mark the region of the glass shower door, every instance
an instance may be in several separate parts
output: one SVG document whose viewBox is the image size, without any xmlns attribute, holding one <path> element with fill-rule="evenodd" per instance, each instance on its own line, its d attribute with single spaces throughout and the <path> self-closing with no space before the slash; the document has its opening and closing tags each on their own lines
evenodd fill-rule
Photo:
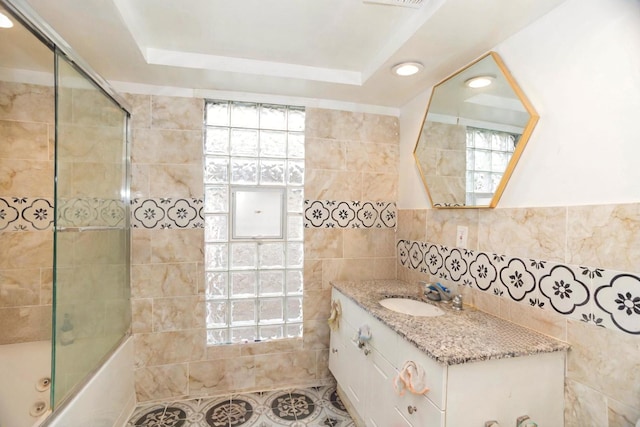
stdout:
<svg viewBox="0 0 640 427">
<path fill-rule="evenodd" d="M 53 377 L 52 406 L 55 408 L 83 383 L 128 333 L 130 322 L 128 200 L 127 112 L 123 110 L 61 55 L 56 53 L 56 155 L 54 265 L 54 286 Z"/>
</svg>

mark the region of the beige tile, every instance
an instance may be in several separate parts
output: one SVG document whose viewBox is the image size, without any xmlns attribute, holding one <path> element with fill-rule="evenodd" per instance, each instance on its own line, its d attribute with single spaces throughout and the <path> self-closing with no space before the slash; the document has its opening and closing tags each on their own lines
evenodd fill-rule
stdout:
<svg viewBox="0 0 640 427">
<path fill-rule="evenodd" d="M 124 135 L 121 123 L 118 122 L 119 126 L 91 126 L 72 124 L 61 125 L 57 127 L 58 139 L 58 147 L 59 159 L 70 162 L 116 163 L 121 163 L 123 155 L 123 147 Z"/>
<path fill-rule="evenodd" d="M 100 91 L 96 89 L 84 89 L 72 88 L 72 102 L 73 122 L 78 124 L 94 126 L 96 125 L 101 126 L 116 126 L 121 128 L 123 119 L 123 113 L 120 108 Z"/>
<path fill-rule="evenodd" d="M 331 331 L 327 321 L 328 316 L 320 320 L 305 320 L 303 337 L 304 341 L 304 350 L 319 350 L 329 348 L 330 334 Z"/>
<path fill-rule="evenodd" d="M 134 334 L 149 333 L 153 331 L 152 326 L 153 322 L 152 315 L 152 307 L 153 303 L 151 298 L 146 298 L 144 299 L 132 299 L 131 302 L 132 331 Z"/>
<path fill-rule="evenodd" d="M 415 241 L 420 241 L 424 242 L 428 240 L 426 238 L 427 216 L 427 210 L 417 209 L 408 210 L 402 209 L 398 209 L 397 230 L 397 239 L 401 239 Z"/>
<path fill-rule="evenodd" d="M 345 229 L 343 233 L 344 257 L 351 258 L 365 258 L 374 257 L 376 253 L 376 249 L 374 245 L 377 235 L 378 230 L 362 229 Z M 334 256 L 326 258 L 338 258 L 341 256 Z"/>
<path fill-rule="evenodd" d="M 204 255 L 203 249 L 204 231 L 201 229 L 183 230 L 163 230 L 152 233 L 151 240 L 151 261 L 154 263 L 170 263 L 193 262 L 198 262 L 202 260 Z"/>
<path fill-rule="evenodd" d="M 139 368 L 147 366 L 151 366 L 202 360 L 205 354 L 205 343 L 206 337 L 204 329 L 200 330 L 177 331 L 156 333 L 138 334 L 134 336 L 135 367 Z"/>
<path fill-rule="evenodd" d="M 312 260 L 331 258 L 341 258 L 343 255 L 343 230 L 337 229 L 308 228 L 304 230 L 304 245 L 305 259 Z"/>
<path fill-rule="evenodd" d="M 322 288 L 322 260 L 314 260 L 304 259 L 304 269 L 303 273 L 304 275 L 303 279 L 304 283 L 304 290 L 309 291 L 318 290 Z"/>
<path fill-rule="evenodd" d="M 121 196 L 121 189 L 123 174 L 124 176 L 123 166 L 120 162 L 116 163 L 96 163 L 84 162 L 71 164 L 71 177 L 59 178 L 58 182 L 65 180 L 69 180 L 65 189 L 64 197 L 73 197 L 84 198 L 88 197 L 112 200 L 119 200 Z"/>
<path fill-rule="evenodd" d="M 203 174 L 201 165 L 174 165 L 165 164 L 163 165 L 149 165 L 150 197 L 189 197 L 202 198 L 204 193 Z"/>
<path fill-rule="evenodd" d="M 186 297 L 154 298 L 153 303 L 153 332 L 159 332 L 204 328 L 206 315 L 205 310 L 205 303 L 203 298 L 198 296 Z"/>
<path fill-rule="evenodd" d="M 52 86 L 46 86 L 6 82 L 0 82 L 0 120 L 24 121 L 50 123 L 54 123 L 54 89 L 52 80 Z"/>
<path fill-rule="evenodd" d="M 308 137 L 345 140 L 359 140 L 361 136 L 364 117 L 362 113 L 357 113 L 345 111 L 311 108 L 306 108 L 305 135 Z"/>
<path fill-rule="evenodd" d="M 0 269 L 22 269 L 48 267 L 52 267 L 53 237 L 52 233 L 36 231 L 32 232 L 26 231 L 24 232 L 8 232 L 2 233 L 2 245 L 0 245 Z"/>
<path fill-rule="evenodd" d="M 448 177 L 438 176 L 430 174 L 426 174 L 423 178 L 423 183 L 425 183 L 425 190 L 427 193 L 433 206 L 439 207 L 446 206 L 461 206 L 465 204 L 465 190 L 466 180 L 462 177 Z"/>
<path fill-rule="evenodd" d="M 500 308 L 501 298 L 489 293 L 472 290 L 470 299 L 466 299 L 464 303 L 470 304 L 482 311 L 491 314 L 495 316 L 500 316 Z"/>
<path fill-rule="evenodd" d="M 40 305 L 51 305 L 53 297 L 53 268 L 44 268 L 40 270 L 41 272 L 41 278 L 40 285 L 41 283 L 40 294 Z"/>
<path fill-rule="evenodd" d="M 265 389 L 274 388 L 279 385 L 284 385 L 298 382 L 302 382 L 315 379 L 316 375 L 316 351 L 305 351 L 255 356 L 255 383 L 256 387 Z"/>
<path fill-rule="evenodd" d="M 565 383 L 565 427 L 607 426 L 607 408 L 605 396 L 590 388 L 578 382 L 567 379 Z"/>
<path fill-rule="evenodd" d="M 132 121 L 131 125 L 133 129 L 150 128 L 151 126 L 151 95 L 141 95 L 124 93 L 123 96 L 130 105 L 132 109 Z"/>
<path fill-rule="evenodd" d="M 197 294 L 197 276 L 198 272 L 196 263 L 181 263 L 179 264 L 154 264 L 132 265 L 131 270 L 131 285 L 132 297 L 137 298 L 180 296 L 192 296 Z"/>
<path fill-rule="evenodd" d="M 330 281 L 349 280 L 364 280 L 373 279 L 375 263 L 374 259 L 327 259 L 323 261 L 323 288 L 330 289 Z"/>
<path fill-rule="evenodd" d="M 397 174 L 377 173 L 363 173 L 362 176 L 363 183 L 362 188 L 362 200 L 381 201 L 397 201 L 398 178 Z"/>
<path fill-rule="evenodd" d="M 243 356 L 248 356 L 283 353 L 302 350 L 303 346 L 303 340 L 299 338 L 292 339 L 281 339 L 256 343 L 251 343 L 236 345 Z"/>
<path fill-rule="evenodd" d="M 362 185 L 362 174 L 357 172 L 345 171 L 317 170 L 311 170 L 307 169 L 305 172 L 305 198 L 309 200 L 338 200 L 342 201 L 357 200 L 363 200 Z M 375 200 L 396 200 L 394 199 L 372 199 Z"/>
<path fill-rule="evenodd" d="M 375 173 L 394 174 L 398 173 L 399 151 L 398 145 L 392 144 L 375 143 L 353 142 L 349 142 L 346 146 L 346 169 L 355 172 L 366 172 Z"/>
<path fill-rule="evenodd" d="M 14 269 L 12 270 L 0 270 L 0 307 L 12 307 L 32 305 L 40 305 L 40 269 Z"/>
<path fill-rule="evenodd" d="M 11 159 L 11 161 L 0 161 L 0 197 L 9 197 L 13 196 L 28 197 L 40 197 L 53 198 L 53 163 L 49 161 Z"/>
<path fill-rule="evenodd" d="M 608 409 L 608 427 L 636 427 L 637 420 L 640 420 L 640 401 L 635 408 L 621 403 L 613 399 L 609 398 L 607 399 Z"/>
<path fill-rule="evenodd" d="M 478 219 L 479 211 L 475 209 L 429 209 L 427 213 L 426 241 L 452 247 L 456 247 L 456 241 L 457 227 L 462 226 L 467 227 L 468 234 L 467 245 L 468 249 L 476 250 L 478 246 Z"/>
<path fill-rule="evenodd" d="M 191 396 L 213 395 L 225 393 L 229 393 L 254 388 L 256 381 L 256 375 L 255 356 L 242 356 L 230 359 L 210 360 L 190 364 L 189 381 L 189 388 Z"/>
<path fill-rule="evenodd" d="M 206 354 L 205 359 L 208 360 L 229 359 L 241 357 L 242 346 L 245 344 L 232 344 L 226 345 L 215 345 L 206 347 Z"/>
<path fill-rule="evenodd" d="M 163 400 L 163 401 L 184 399 L 188 394 L 188 368 L 186 364 L 174 364 L 172 365 L 158 366 L 139 369 L 135 369 L 135 383 L 136 399 L 138 403 L 143 402 L 157 400 Z"/>
<path fill-rule="evenodd" d="M 397 279 L 396 264 L 396 258 L 374 258 L 374 266 L 373 279 Z"/>
<path fill-rule="evenodd" d="M 141 198 L 146 198 L 150 197 L 150 166 L 148 165 L 132 164 L 131 171 L 132 169 L 131 196 L 132 199 Z"/>
<path fill-rule="evenodd" d="M 15 159 L 49 161 L 49 157 L 48 146 L 49 142 L 48 127 L 47 123 L 37 123 L 8 121 L 0 120 L 0 138 L 3 142 L 0 146 L 0 158 L 4 163 L 6 159 Z"/>
<path fill-rule="evenodd" d="M 310 170 L 317 169 L 342 170 L 346 170 L 345 149 L 345 143 L 341 141 L 315 138 L 305 138 L 305 168 Z"/>
<path fill-rule="evenodd" d="M 131 229 L 131 260 L 132 264 L 146 264 L 151 262 L 151 231 L 143 229 Z"/>
<path fill-rule="evenodd" d="M 193 98 L 158 96 L 153 96 L 151 102 L 152 109 L 151 114 L 152 128 L 157 129 L 186 129 L 199 130 L 203 128 L 204 112 L 204 103 L 203 99 Z"/>
<path fill-rule="evenodd" d="M 497 315 L 504 314 L 505 305 L 508 305 L 508 316 L 507 320 L 549 336 L 565 341 L 567 340 L 567 318 L 549 311 L 529 306 L 528 304 L 512 301 L 506 296 L 505 298 L 501 298 L 499 310 Z"/>
<path fill-rule="evenodd" d="M 567 254 L 567 262 L 579 265 L 584 265 L 623 271 L 637 272 L 640 264 L 640 203 L 632 204 L 568 207 Z"/>
<path fill-rule="evenodd" d="M 124 264 L 126 261 L 126 245 L 124 241 L 125 233 L 123 230 L 90 230 L 77 233 L 73 242 L 73 265 L 111 265 Z"/>
<path fill-rule="evenodd" d="M 202 130 L 175 130 L 153 129 L 138 129 L 133 132 L 132 163 L 161 164 L 183 164 L 202 165 L 203 139 Z"/>
<path fill-rule="evenodd" d="M 28 307 L 18 307 L 0 308 L 0 325 L 3 325 L 0 329 L 0 345 L 24 342 L 47 340 L 51 339 L 51 306 L 30 306 Z"/>
<path fill-rule="evenodd" d="M 526 257 L 556 262 L 564 262 L 566 231 L 566 207 L 550 207 L 548 208 L 524 208 L 479 210 L 478 239 L 478 250 L 521 257 Z"/>
<path fill-rule="evenodd" d="M 624 404 L 632 406 L 637 405 L 640 400 L 640 353 L 640 341 L 634 336 L 572 320 L 568 320 L 568 327 L 567 334 L 571 349 L 568 354 L 567 365 L 567 377 L 572 380 L 583 384 Z"/>
<path fill-rule="evenodd" d="M 305 321 L 314 320 L 326 321 L 329 317 L 330 309 L 331 289 L 322 289 L 324 290 L 304 291 L 303 309 Z"/>
<path fill-rule="evenodd" d="M 360 134 L 360 138 L 364 141 L 376 143 L 395 144 L 399 144 L 400 134 L 399 118 L 394 116 L 365 113 L 363 116 L 363 123 Z"/>
<path fill-rule="evenodd" d="M 322 380 L 335 381 L 334 377 L 329 369 L 329 349 L 323 349 L 321 350 L 317 350 L 316 356 L 317 366 L 316 377 L 318 380 Z"/>
</svg>

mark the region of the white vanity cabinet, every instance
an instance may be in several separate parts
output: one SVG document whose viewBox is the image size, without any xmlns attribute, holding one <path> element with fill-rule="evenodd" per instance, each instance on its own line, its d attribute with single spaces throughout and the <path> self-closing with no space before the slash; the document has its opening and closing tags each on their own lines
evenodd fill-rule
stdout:
<svg viewBox="0 0 640 427">
<path fill-rule="evenodd" d="M 338 330 L 332 331 L 329 367 L 337 381 L 346 405 L 357 414 L 358 421 L 368 427 L 484 427 L 486 421 L 497 420 L 500 426 L 515 426 L 517 417 L 528 415 L 542 427 L 558 427 L 563 425 L 564 352 L 560 351 L 517 357 L 448 365 L 438 363 L 334 288 L 332 298 L 341 302 L 342 312 Z M 406 361 L 414 361 L 425 370 L 429 392 L 420 396 L 407 392 L 401 397 L 394 391 L 393 380 Z M 366 324 L 371 328 L 371 339 L 360 349 L 355 339 L 358 328 Z"/>
</svg>

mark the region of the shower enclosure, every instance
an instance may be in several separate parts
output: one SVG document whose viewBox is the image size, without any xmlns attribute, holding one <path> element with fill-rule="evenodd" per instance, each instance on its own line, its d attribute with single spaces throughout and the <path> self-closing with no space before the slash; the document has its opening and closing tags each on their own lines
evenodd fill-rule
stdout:
<svg viewBox="0 0 640 427">
<path fill-rule="evenodd" d="M 0 326 L 0 426 L 18 427 L 40 425 L 52 408 L 54 415 L 69 404 L 102 365 L 130 334 L 129 269 L 129 149 L 128 124 L 130 116 L 125 103 L 21 0 L 0 0 L 0 9 L 15 25 L 11 28 L 0 28 Z"/>
</svg>

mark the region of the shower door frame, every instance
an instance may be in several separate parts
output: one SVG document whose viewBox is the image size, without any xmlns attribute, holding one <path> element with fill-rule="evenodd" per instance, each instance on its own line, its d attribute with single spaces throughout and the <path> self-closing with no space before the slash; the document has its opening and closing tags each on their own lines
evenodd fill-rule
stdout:
<svg viewBox="0 0 640 427">
<path fill-rule="evenodd" d="M 131 164 L 130 160 L 132 135 L 131 126 L 131 115 L 132 109 L 129 103 L 111 87 L 109 83 L 102 77 L 87 63 L 77 53 L 49 24 L 45 22 L 25 0 L 0 0 L 0 4 L 18 21 L 53 52 L 57 64 L 57 55 L 61 55 L 82 75 L 86 78 L 101 92 L 117 105 L 126 115 L 124 134 L 123 164 L 125 169 L 124 192 L 122 199 L 125 205 L 125 225 L 124 225 L 127 253 L 129 257 L 127 264 L 127 281 L 130 277 L 130 216 L 129 211 L 131 172 Z M 73 401 L 75 396 L 87 385 L 101 367 L 122 345 L 131 335 L 131 323 L 127 331 L 102 358 L 99 364 L 71 389 L 71 391 L 55 409 L 52 414 L 41 426 L 45 426 L 55 419 L 55 414 L 63 411 Z M 52 326 L 52 337 L 55 336 L 55 300 L 52 312 L 54 319 Z M 52 353 L 51 368 L 53 369 L 55 357 L 54 343 L 52 341 Z M 51 399 L 52 405 L 54 400 L 52 394 Z M 53 70 L 56 76 L 57 70 Z"/>
</svg>

